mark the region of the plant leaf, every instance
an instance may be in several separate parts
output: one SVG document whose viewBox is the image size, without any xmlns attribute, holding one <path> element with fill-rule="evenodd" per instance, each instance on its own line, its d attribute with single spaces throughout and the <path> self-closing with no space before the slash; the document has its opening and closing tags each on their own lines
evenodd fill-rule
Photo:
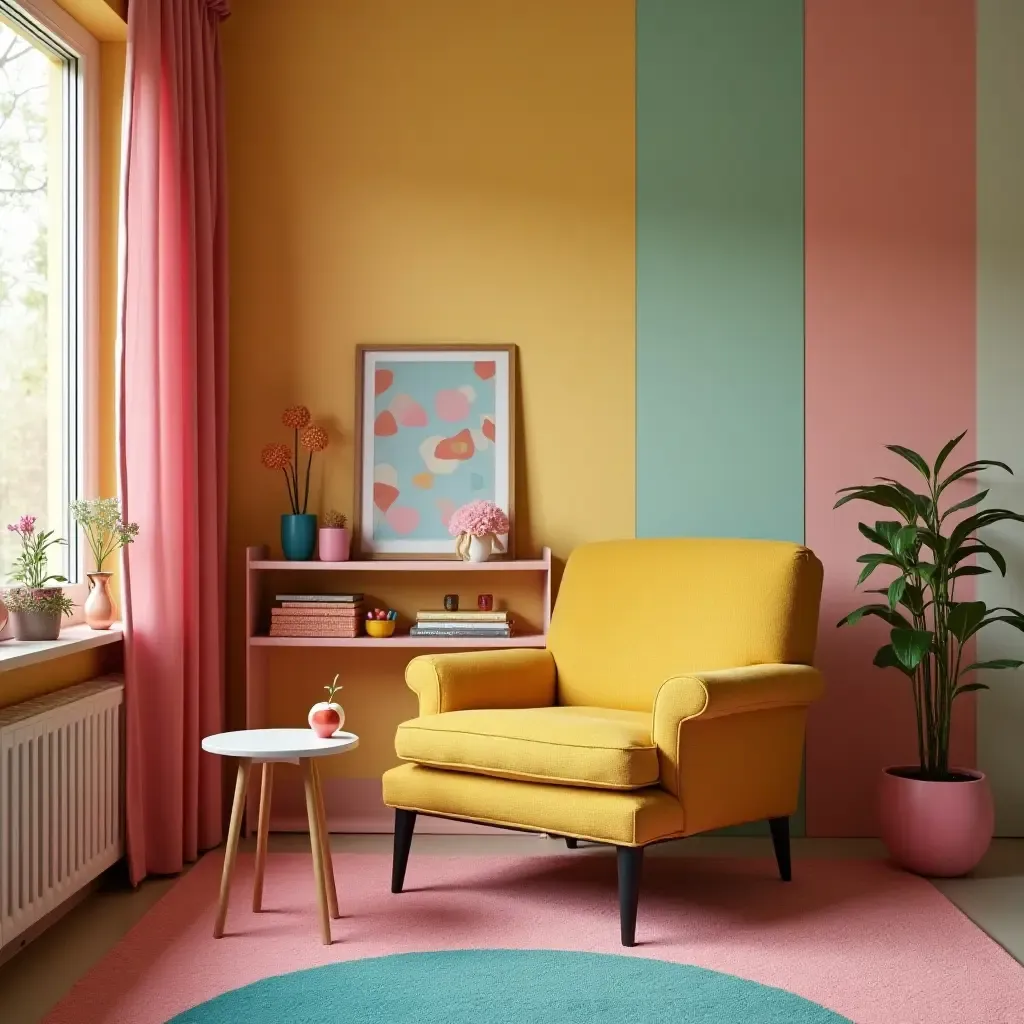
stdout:
<svg viewBox="0 0 1024 1024">
<path fill-rule="evenodd" d="M 893 580 L 888 589 L 888 599 L 890 608 L 894 610 L 896 606 L 902 599 L 907 586 L 907 582 L 905 577 L 901 576 Z"/>
<path fill-rule="evenodd" d="M 913 522 L 916 517 L 916 510 L 913 502 L 909 500 L 896 487 L 888 485 L 877 485 L 873 486 L 859 486 L 855 488 L 844 488 L 843 491 L 850 491 L 835 503 L 834 508 L 838 508 L 852 500 L 865 500 L 886 507 L 892 508 L 901 514 L 907 522 Z"/>
<path fill-rule="evenodd" d="M 888 546 L 883 537 L 875 530 L 863 523 L 858 523 L 858 530 L 871 542 L 887 548 Z"/>
<path fill-rule="evenodd" d="M 858 586 L 868 578 L 879 565 L 885 564 L 900 567 L 899 562 L 890 555 L 878 553 L 859 556 L 857 561 L 865 564 L 864 568 L 861 572 L 857 581 Z"/>
<path fill-rule="evenodd" d="M 984 542 L 978 541 L 972 544 L 963 546 L 954 551 L 949 560 L 949 565 L 954 565 L 961 561 L 965 558 L 975 554 L 987 554 L 996 565 L 1002 575 L 1006 576 L 1006 561 L 1000 552 Z"/>
<path fill-rule="evenodd" d="M 918 533 L 917 526 L 909 525 L 903 527 L 897 531 L 893 538 L 892 547 L 894 553 L 899 557 L 916 546 Z"/>
<path fill-rule="evenodd" d="M 949 630 L 961 643 L 977 630 L 984 618 L 987 609 L 985 603 L 980 601 L 956 603 L 950 610 L 947 621 Z"/>
<path fill-rule="evenodd" d="M 1024 666 L 1024 661 L 1008 658 L 1001 658 L 980 662 L 972 663 L 961 670 L 961 674 L 976 670 L 991 670 L 1014 669 Z"/>
<path fill-rule="evenodd" d="M 943 480 L 937 489 L 937 495 L 941 494 L 951 483 L 986 467 L 1000 468 L 1013 475 L 1011 467 L 1001 461 L 981 459 L 973 461 L 960 467 Z"/>
<path fill-rule="evenodd" d="M 842 626 L 855 624 L 865 617 L 870 616 L 879 617 L 891 625 L 906 628 L 912 628 L 911 623 L 899 612 L 884 604 L 877 603 L 863 606 L 851 612 L 837 624 L 837 628 Z"/>
<path fill-rule="evenodd" d="M 951 580 L 962 576 L 980 575 L 992 573 L 990 568 L 973 565 L 959 567 L 948 575 Z"/>
<path fill-rule="evenodd" d="M 873 663 L 876 667 L 883 668 L 894 668 L 906 675 L 913 678 L 913 671 L 906 668 L 898 659 L 892 644 L 888 644 L 879 649 L 874 656 Z"/>
<path fill-rule="evenodd" d="M 947 442 L 943 447 L 937 457 L 934 465 L 933 472 L 934 478 L 937 479 L 942 466 L 953 450 L 966 435 L 968 431 L 964 430 L 961 434 Z"/>
<path fill-rule="evenodd" d="M 985 684 L 979 683 L 970 683 L 957 687 L 953 692 L 953 699 L 964 693 L 980 690 L 986 690 L 990 688 Z"/>
<path fill-rule="evenodd" d="M 950 515 L 960 510 L 978 505 L 986 498 L 989 493 L 988 489 L 977 493 L 966 499 L 948 508 L 940 517 L 940 522 L 944 521 Z"/>
<path fill-rule="evenodd" d="M 916 669 L 930 650 L 933 635 L 931 631 L 914 629 L 894 628 L 890 634 L 893 649 L 898 660 L 905 669 L 912 671 Z"/>
<path fill-rule="evenodd" d="M 931 471 L 929 465 L 923 457 L 910 449 L 900 445 L 887 445 L 886 448 L 903 458 L 912 465 L 927 479 L 931 480 Z"/>
</svg>

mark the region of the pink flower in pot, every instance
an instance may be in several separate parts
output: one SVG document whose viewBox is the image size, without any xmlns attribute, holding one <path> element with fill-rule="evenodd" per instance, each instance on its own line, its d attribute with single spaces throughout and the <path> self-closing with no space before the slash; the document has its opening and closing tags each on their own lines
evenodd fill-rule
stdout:
<svg viewBox="0 0 1024 1024">
<path fill-rule="evenodd" d="M 920 874 L 947 877 L 965 874 L 979 863 L 991 842 L 994 820 L 991 791 L 984 773 L 950 764 L 951 725 L 959 697 L 988 687 L 979 672 L 1020 669 L 1024 662 L 1013 657 L 971 662 L 973 639 L 983 628 L 1000 621 L 1024 632 L 1024 612 L 1008 607 L 988 608 L 984 602 L 966 599 L 956 591 L 961 578 L 993 571 L 974 562 L 978 556 L 986 558 L 1005 576 L 1007 569 L 1005 558 L 977 534 L 1001 521 L 1023 521 L 1020 515 L 1010 510 L 988 508 L 959 517 L 954 514 L 981 504 L 988 492 L 984 490 L 958 502 L 948 497 L 947 487 L 987 467 L 1012 470 L 1003 463 L 979 459 L 944 474 L 943 465 L 964 434 L 946 443 L 932 465 L 916 452 L 896 444 L 886 447 L 916 469 L 925 481 L 922 494 L 890 478 L 876 478 L 876 482 L 843 489 L 837 507 L 855 499 L 870 502 L 901 518 L 859 524 L 859 531 L 879 549 L 861 556 L 860 585 L 882 566 L 893 575 L 881 592 L 886 600 L 862 606 L 844 617 L 838 626 L 853 624 L 868 616 L 880 618 L 890 626 L 890 642 L 876 652 L 874 666 L 899 671 L 910 683 L 916 711 L 918 764 L 888 767 L 881 780 L 880 807 L 883 840 L 896 863 Z"/>
<path fill-rule="evenodd" d="M 504 551 L 499 535 L 509 534 L 510 526 L 508 515 L 492 502 L 485 500 L 477 500 L 461 506 L 452 515 L 449 521 L 449 533 L 456 538 L 455 552 L 463 561 L 484 562 L 488 560 L 493 550 Z"/>
<path fill-rule="evenodd" d="M 343 707 L 334 701 L 334 696 L 342 687 L 336 683 L 340 675 L 336 674 L 331 685 L 324 687 L 328 695 L 327 701 L 322 701 L 313 705 L 308 715 L 308 723 L 317 736 L 321 738 L 328 738 L 344 726 L 345 714 Z"/>
<path fill-rule="evenodd" d="M 67 543 L 62 539 L 56 538 L 53 531 L 35 532 L 35 517 L 23 514 L 18 521 L 7 526 L 7 530 L 20 538 L 21 550 L 13 565 L 10 578 L 16 585 L 1 596 L 10 616 L 12 630 L 16 639 L 29 641 L 52 640 L 59 636 L 61 617 L 72 615 L 73 605 L 62 589 L 47 584 L 68 582 L 64 576 L 49 574 L 47 570 L 48 552 L 51 547 Z"/>
</svg>

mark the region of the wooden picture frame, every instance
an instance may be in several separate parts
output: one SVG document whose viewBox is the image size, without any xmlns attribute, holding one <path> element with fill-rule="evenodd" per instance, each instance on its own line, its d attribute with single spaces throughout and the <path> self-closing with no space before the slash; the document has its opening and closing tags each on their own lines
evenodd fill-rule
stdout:
<svg viewBox="0 0 1024 1024">
<path fill-rule="evenodd" d="M 505 511 L 510 521 L 509 535 L 501 538 L 506 550 L 491 558 L 514 558 L 514 507 L 516 346 L 512 344 L 366 344 L 356 347 L 356 379 L 355 473 L 353 535 L 358 558 L 455 558 L 455 540 L 447 533 L 447 520 L 456 507 L 477 498 L 491 500 Z"/>
</svg>

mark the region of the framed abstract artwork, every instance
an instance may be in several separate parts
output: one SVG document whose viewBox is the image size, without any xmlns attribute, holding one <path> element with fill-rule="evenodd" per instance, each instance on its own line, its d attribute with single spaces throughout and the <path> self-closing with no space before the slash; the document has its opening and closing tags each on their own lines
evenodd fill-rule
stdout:
<svg viewBox="0 0 1024 1024">
<path fill-rule="evenodd" d="M 449 518 L 458 507 L 475 500 L 490 500 L 508 514 L 511 534 L 499 538 L 509 557 L 514 557 L 514 473 L 515 345 L 362 345 L 357 350 L 356 537 L 360 556 L 367 558 L 455 558 L 455 542 L 448 529 Z"/>
</svg>

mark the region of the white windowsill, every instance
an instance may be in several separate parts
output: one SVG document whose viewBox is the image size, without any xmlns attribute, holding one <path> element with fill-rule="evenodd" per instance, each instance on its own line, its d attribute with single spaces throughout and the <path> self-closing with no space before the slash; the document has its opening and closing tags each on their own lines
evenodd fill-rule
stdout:
<svg viewBox="0 0 1024 1024">
<path fill-rule="evenodd" d="M 0 673 L 63 657 L 98 647 L 122 642 L 121 623 L 115 623 L 109 630 L 95 631 L 84 625 L 69 626 L 63 629 L 57 641 L 28 642 L 11 639 L 0 641 Z"/>
</svg>

